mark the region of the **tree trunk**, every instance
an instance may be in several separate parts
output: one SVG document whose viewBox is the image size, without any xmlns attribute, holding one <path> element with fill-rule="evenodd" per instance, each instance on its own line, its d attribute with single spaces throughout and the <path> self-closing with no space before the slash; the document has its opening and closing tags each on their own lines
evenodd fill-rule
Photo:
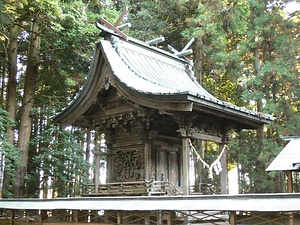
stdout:
<svg viewBox="0 0 300 225">
<path fill-rule="evenodd" d="M 27 171 L 28 157 L 29 144 L 31 132 L 31 128 L 32 122 L 31 113 L 34 103 L 35 87 L 36 79 L 37 81 L 38 69 L 39 56 L 40 40 L 38 35 L 39 29 L 38 25 L 35 20 L 32 22 L 30 42 L 28 57 L 25 80 L 24 93 L 21 112 L 19 132 L 18 147 L 20 152 L 19 159 L 20 164 L 16 174 L 16 183 L 14 191 L 14 197 L 24 197 L 25 183 L 25 176 Z"/>
<path fill-rule="evenodd" d="M 259 50 L 256 48 L 254 51 L 254 65 L 255 69 L 256 77 L 260 77 L 261 75 L 260 61 Z M 262 112 L 263 103 L 262 102 L 262 97 L 264 96 L 261 96 L 261 98 L 256 100 L 257 104 L 257 110 L 258 112 Z M 257 130 L 259 139 L 261 139 L 258 141 L 261 141 L 263 137 L 263 126 Z M 257 87 L 261 92 L 261 87 Z"/>
<path fill-rule="evenodd" d="M 17 53 L 18 45 L 17 41 L 18 33 L 18 26 L 14 25 L 13 24 L 10 28 L 10 34 L 9 55 L 8 54 L 9 61 L 9 76 L 8 81 L 7 102 L 7 110 L 9 114 L 9 118 L 14 121 L 15 121 L 16 117 L 16 98 L 17 94 L 16 89 L 17 81 L 16 83 L 17 67 Z M 14 144 L 14 131 L 15 133 L 14 127 L 10 126 L 9 127 L 7 132 L 8 134 L 8 139 L 11 144 Z"/>
<path fill-rule="evenodd" d="M 203 55 L 203 42 L 201 37 L 197 37 L 199 38 L 196 38 L 196 45 L 195 62 L 195 74 L 196 80 L 200 83 L 198 84 L 202 84 L 202 73 Z"/>
<path fill-rule="evenodd" d="M 17 54 L 18 44 L 17 39 L 19 31 L 19 29 L 17 25 L 11 25 L 10 30 L 10 37 L 8 57 L 8 70 L 9 70 L 7 97 L 7 108 L 6 106 L 9 116 L 9 118 L 13 121 L 17 120 L 16 119 L 16 99 L 17 93 L 16 88 L 17 84 L 16 80 L 17 72 Z M 9 193 L 12 193 L 12 190 L 10 189 L 11 179 L 10 172 L 9 174 L 6 167 L 4 170 L 4 173 L 2 195 L 3 198 L 7 198 Z M 9 123 L 7 130 L 7 137 L 10 144 L 14 145 L 14 139 L 15 127 L 10 124 Z"/>
</svg>

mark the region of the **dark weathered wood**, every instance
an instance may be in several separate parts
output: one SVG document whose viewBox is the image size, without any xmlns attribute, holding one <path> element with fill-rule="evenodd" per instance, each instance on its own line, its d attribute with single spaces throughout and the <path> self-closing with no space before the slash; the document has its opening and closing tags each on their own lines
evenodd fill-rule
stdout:
<svg viewBox="0 0 300 225">
<path fill-rule="evenodd" d="M 100 18 L 101 22 L 105 24 L 105 26 L 106 26 L 110 29 L 114 31 L 119 35 L 126 40 L 128 40 L 127 34 L 126 36 L 123 32 L 122 32 L 116 27 L 109 22 L 103 18 Z"/>
<path fill-rule="evenodd" d="M 145 180 L 151 180 L 151 165 L 152 167 L 151 162 L 151 145 L 149 143 L 145 143 L 144 150 L 144 157 L 145 167 L 144 165 L 145 169 Z"/>
<path fill-rule="evenodd" d="M 293 193 L 293 180 L 292 171 L 287 171 L 287 178 L 288 176 L 287 185 L 287 192 L 289 193 Z"/>
<path fill-rule="evenodd" d="M 218 143 L 222 143 L 223 142 L 223 138 L 222 137 L 218 137 L 206 134 L 196 133 L 193 134 L 189 136 L 191 137 L 189 138 L 201 140 L 210 141 Z"/>
<path fill-rule="evenodd" d="M 111 183 L 101 184 L 99 185 L 97 190 L 93 191 L 93 189 L 95 186 L 94 184 L 84 185 L 82 196 L 116 196 L 129 195 L 134 196 L 143 195 L 147 195 L 149 194 L 150 186 L 150 182 L 148 181 L 136 181 L 134 182 L 121 182 Z"/>
<path fill-rule="evenodd" d="M 190 153 L 189 149 L 189 145 L 188 138 L 184 137 L 182 137 L 182 169 L 183 173 L 182 180 L 183 194 L 185 195 L 189 195 L 190 193 L 189 176 L 189 171 L 190 157 L 189 153 Z"/>
</svg>

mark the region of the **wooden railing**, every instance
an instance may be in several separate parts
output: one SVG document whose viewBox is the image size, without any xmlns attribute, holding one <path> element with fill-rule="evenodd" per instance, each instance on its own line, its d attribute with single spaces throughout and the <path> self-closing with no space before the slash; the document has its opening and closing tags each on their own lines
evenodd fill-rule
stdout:
<svg viewBox="0 0 300 225">
<path fill-rule="evenodd" d="M 150 190 L 149 195 L 166 195 L 173 196 L 182 195 L 182 194 L 175 186 L 172 182 L 168 181 L 152 181 L 150 185 Z"/>
<path fill-rule="evenodd" d="M 172 182 L 166 181 L 136 181 L 134 182 L 121 182 L 101 184 L 97 187 L 93 184 L 89 184 L 83 185 L 82 196 L 118 196 L 116 195 L 122 196 L 122 195 L 126 196 L 130 196 L 153 195 L 164 195 L 175 196 L 183 194 L 176 188 Z"/>
<path fill-rule="evenodd" d="M 144 195 L 148 195 L 150 186 L 150 182 L 146 181 L 135 181 L 133 182 L 121 182 L 111 183 L 101 184 L 97 187 L 96 188 L 94 184 L 91 184 L 83 185 L 82 196 L 112 196 L 121 195 L 128 196 L 133 195 L 131 196 Z"/>
<path fill-rule="evenodd" d="M 190 190 L 191 194 L 202 195 L 213 195 L 217 194 L 216 191 L 215 186 L 213 184 L 205 183 L 199 183 L 199 185 L 192 185 L 190 186 Z"/>
<path fill-rule="evenodd" d="M 171 182 L 169 181 L 134 181 L 132 182 L 121 182 L 101 184 L 97 187 L 93 184 L 89 184 L 83 185 L 82 196 L 118 196 L 116 195 L 123 196 L 138 196 L 147 195 L 154 196 L 161 195 L 176 196 L 184 194 Z M 216 194 L 214 187 L 212 184 L 201 183 L 197 188 L 195 186 L 191 186 L 191 194 L 206 195 L 212 195 Z"/>
</svg>

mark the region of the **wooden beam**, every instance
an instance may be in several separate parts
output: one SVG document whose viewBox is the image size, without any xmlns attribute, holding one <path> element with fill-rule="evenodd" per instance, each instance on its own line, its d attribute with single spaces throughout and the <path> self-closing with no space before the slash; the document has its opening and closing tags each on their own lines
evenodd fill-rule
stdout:
<svg viewBox="0 0 300 225">
<path fill-rule="evenodd" d="M 188 136 L 192 139 L 196 139 L 201 140 L 214 142 L 219 143 L 223 143 L 223 139 L 222 137 L 218 137 L 206 134 L 198 133 L 194 133 Z"/>
<path fill-rule="evenodd" d="M 287 174 L 288 179 L 287 182 L 287 192 L 289 193 L 293 193 L 293 184 L 292 171 L 288 171 Z"/>
<path fill-rule="evenodd" d="M 100 21 L 106 26 L 110 29 L 114 31 L 121 37 L 127 41 L 128 41 L 128 39 L 127 35 L 126 35 L 117 28 L 112 24 L 103 18 L 101 18 Z"/>
</svg>

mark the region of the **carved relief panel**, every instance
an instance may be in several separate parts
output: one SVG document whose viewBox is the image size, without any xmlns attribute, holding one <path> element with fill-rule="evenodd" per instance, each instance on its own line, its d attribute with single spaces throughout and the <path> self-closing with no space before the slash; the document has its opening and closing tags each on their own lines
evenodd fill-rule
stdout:
<svg viewBox="0 0 300 225">
<path fill-rule="evenodd" d="M 139 181 L 144 180 L 145 175 L 144 174 L 144 156 L 143 151 L 137 149 L 133 149 L 131 150 L 119 150 L 113 153 L 112 157 L 113 167 L 113 182 Z"/>
</svg>

